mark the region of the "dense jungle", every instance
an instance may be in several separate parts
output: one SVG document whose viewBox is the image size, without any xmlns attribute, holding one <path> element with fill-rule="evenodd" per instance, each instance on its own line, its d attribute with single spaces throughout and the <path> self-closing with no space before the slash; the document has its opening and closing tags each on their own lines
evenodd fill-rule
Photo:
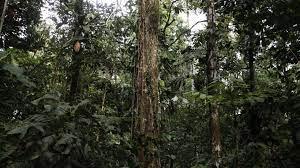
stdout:
<svg viewBox="0 0 300 168">
<path fill-rule="evenodd" d="M 0 0 L 0 168 L 295 168 L 300 166 L 300 0 Z"/>
</svg>

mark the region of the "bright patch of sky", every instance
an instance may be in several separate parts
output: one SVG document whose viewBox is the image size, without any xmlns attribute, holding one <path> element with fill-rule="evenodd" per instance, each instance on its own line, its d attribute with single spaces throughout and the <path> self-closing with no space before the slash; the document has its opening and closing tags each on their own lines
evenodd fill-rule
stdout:
<svg viewBox="0 0 300 168">
<path fill-rule="evenodd" d="M 187 23 L 188 27 L 190 27 L 192 32 L 197 32 L 199 30 L 204 30 L 206 28 L 207 22 L 205 21 L 206 19 L 206 15 L 202 12 L 199 10 L 193 10 L 191 11 L 185 12 L 180 14 L 180 15 L 185 22 Z"/>
<path fill-rule="evenodd" d="M 192 32 L 194 32 L 198 30 L 202 30 L 205 29 L 206 25 L 206 22 L 197 23 L 200 21 L 202 21 L 206 20 L 206 15 L 202 13 L 200 12 L 202 11 L 190 11 L 188 12 L 182 12 L 180 15 L 181 18 L 186 22 L 187 26 L 192 27 Z M 93 2 L 97 4 L 99 3 L 108 4 L 116 4 L 118 8 L 124 8 L 127 1 L 128 0 L 90 0 L 88 1 Z"/>
<path fill-rule="evenodd" d="M 188 27 L 190 27 L 192 32 L 196 32 L 200 30 L 204 30 L 206 26 L 206 22 L 203 20 L 206 20 L 206 15 L 202 13 L 200 12 L 202 11 L 188 11 L 190 12 L 185 11 L 185 12 L 180 13 L 180 17 L 183 19 Z M 125 10 L 125 5 L 127 1 L 128 0 L 87 0 L 90 2 L 94 4 L 106 4 L 110 5 L 111 4 L 115 4 L 119 10 L 120 9 Z M 49 5 L 45 5 L 42 10 L 42 18 L 49 26 L 53 26 L 55 25 L 53 21 L 52 22 L 51 17 L 56 16 L 55 12 L 51 11 Z M 205 22 L 200 22 L 203 21 Z"/>
</svg>

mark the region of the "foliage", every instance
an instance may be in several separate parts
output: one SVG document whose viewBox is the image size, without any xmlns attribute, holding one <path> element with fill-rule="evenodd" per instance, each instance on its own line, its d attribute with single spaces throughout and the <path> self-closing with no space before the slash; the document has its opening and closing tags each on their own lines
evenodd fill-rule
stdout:
<svg viewBox="0 0 300 168">
<path fill-rule="evenodd" d="M 7 48 L 12 47 L 20 49 L 26 49 L 35 50 L 43 46 L 43 41 L 40 37 L 36 30 L 36 25 L 39 23 L 41 10 L 42 4 L 43 6 L 42 0 L 13 0 L 8 2 L 8 6 L 4 21 L 4 24 L 1 39 L 1 48 Z M 0 5 L 3 6 L 4 1 L 2 1 Z"/>
</svg>

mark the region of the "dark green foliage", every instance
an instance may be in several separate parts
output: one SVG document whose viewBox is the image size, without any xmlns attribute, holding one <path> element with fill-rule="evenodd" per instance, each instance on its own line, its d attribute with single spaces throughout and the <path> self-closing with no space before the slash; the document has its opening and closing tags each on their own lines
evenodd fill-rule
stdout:
<svg viewBox="0 0 300 168">
<path fill-rule="evenodd" d="M 40 18 L 40 13 L 42 5 L 43 5 L 42 0 L 12 0 L 14 1 L 9 1 L 7 9 L 5 16 L 4 24 L 2 32 L 1 40 L 1 44 L 0 48 L 7 48 L 12 47 L 20 49 L 26 49 L 35 50 L 43 46 L 43 42 L 39 35 L 36 31 L 36 27 L 39 22 Z M 1 7 L 3 6 L 1 2 Z"/>
</svg>

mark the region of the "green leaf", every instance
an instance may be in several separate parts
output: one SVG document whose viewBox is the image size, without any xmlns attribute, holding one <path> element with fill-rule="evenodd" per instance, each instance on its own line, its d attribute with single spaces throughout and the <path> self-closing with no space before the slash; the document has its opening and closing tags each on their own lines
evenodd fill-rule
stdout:
<svg viewBox="0 0 300 168">
<path fill-rule="evenodd" d="M 9 135 L 20 134 L 20 137 L 18 138 L 23 139 L 28 131 L 28 130 L 31 126 L 30 122 L 29 124 L 18 127 L 12 130 L 7 133 Z"/>
<path fill-rule="evenodd" d="M 208 97 L 206 96 L 208 95 L 204 94 L 201 93 L 199 97 L 201 99 L 206 99 Z"/>
<path fill-rule="evenodd" d="M 88 156 L 88 154 L 91 150 L 90 146 L 87 144 L 86 144 L 84 148 L 84 155 L 87 156 Z"/>
<path fill-rule="evenodd" d="M 86 25 L 88 26 L 83 26 L 83 30 L 86 32 L 90 32 L 90 26 Z"/>
<path fill-rule="evenodd" d="M 74 140 L 72 139 L 77 139 L 77 137 L 71 134 L 63 134 L 63 136 L 59 139 L 55 145 L 56 146 L 67 144 L 72 142 Z"/>
<path fill-rule="evenodd" d="M 159 86 L 162 88 L 166 87 L 165 86 L 165 84 L 164 80 L 159 80 Z"/>
<path fill-rule="evenodd" d="M 166 155 L 173 160 L 177 159 L 176 158 L 176 156 L 174 155 Z"/>
<path fill-rule="evenodd" d="M 264 102 L 264 98 L 258 97 L 255 98 L 256 102 L 263 103 Z"/>
<path fill-rule="evenodd" d="M 6 58 L 8 55 L 6 52 L 2 51 L 0 51 L 0 61 Z"/>
<path fill-rule="evenodd" d="M 81 101 L 80 103 L 76 105 L 72 111 L 73 114 L 77 111 L 79 107 L 86 105 L 90 102 L 90 101 L 86 99 L 86 100 Z"/>
<path fill-rule="evenodd" d="M 56 108 L 54 108 L 53 113 L 58 116 L 65 115 L 66 113 L 67 112 L 71 110 L 73 108 L 67 103 L 62 102 L 58 104 Z"/>
<path fill-rule="evenodd" d="M 32 82 L 29 81 L 26 76 L 22 75 L 23 76 L 17 76 L 17 79 L 21 82 L 28 87 L 36 87 L 36 85 Z"/>
<path fill-rule="evenodd" d="M 35 151 L 37 152 L 33 152 L 30 157 L 29 159 L 32 160 L 34 160 L 40 157 L 41 156 L 41 152 L 39 151 Z"/>
<path fill-rule="evenodd" d="M 4 149 L 5 149 L 5 151 L 1 151 L 0 154 L 0 161 L 1 161 L 7 158 L 17 150 L 17 147 L 16 146 L 6 145 Z"/>
<path fill-rule="evenodd" d="M 14 64 L 6 64 L 4 65 L 3 65 L 2 69 L 9 71 L 10 73 L 14 75 L 19 76 L 23 75 L 24 70 L 20 67 Z"/>
<path fill-rule="evenodd" d="M 51 135 L 51 136 L 44 137 L 42 140 L 43 144 L 42 147 L 42 151 L 46 151 L 50 145 L 54 143 L 56 136 L 55 135 Z"/>
<path fill-rule="evenodd" d="M 69 154 L 71 152 L 72 146 L 70 145 L 68 145 L 62 153 L 63 154 Z"/>
<path fill-rule="evenodd" d="M 50 100 L 59 101 L 60 99 L 60 94 L 56 95 L 51 94 L 47 94 L 42 97 L 31 102 L 32 104 L 37 105 L 41 102 L 39 101 L 46 100 Z"/>
<path fill-rule="evenodd" d="M 35 84 L 29 81 L 27 77 L 23 75 L 24 71 L 23 68 L 22 68 L 15 64 L 6 64 L 1 68 L 3 69 L 10 72 L 12 74 L 16 76 L 17 80 L 18 80 L 24 84 L 25 85 L 29 87 L 35 87 Z"/>
<path fill-rule="evenodd" d="M 52 108 L 52 106 L 50 105 L 44 105 L 44 109 L 48 112 L 50 112 Z"/>
<path fill-rule="evenodd" d="M 38 130 L 44 135 L 45 135 L 45 131 L 41 125 L 37 124 L 33 124 L 32 126 Z"/>
</svg>

